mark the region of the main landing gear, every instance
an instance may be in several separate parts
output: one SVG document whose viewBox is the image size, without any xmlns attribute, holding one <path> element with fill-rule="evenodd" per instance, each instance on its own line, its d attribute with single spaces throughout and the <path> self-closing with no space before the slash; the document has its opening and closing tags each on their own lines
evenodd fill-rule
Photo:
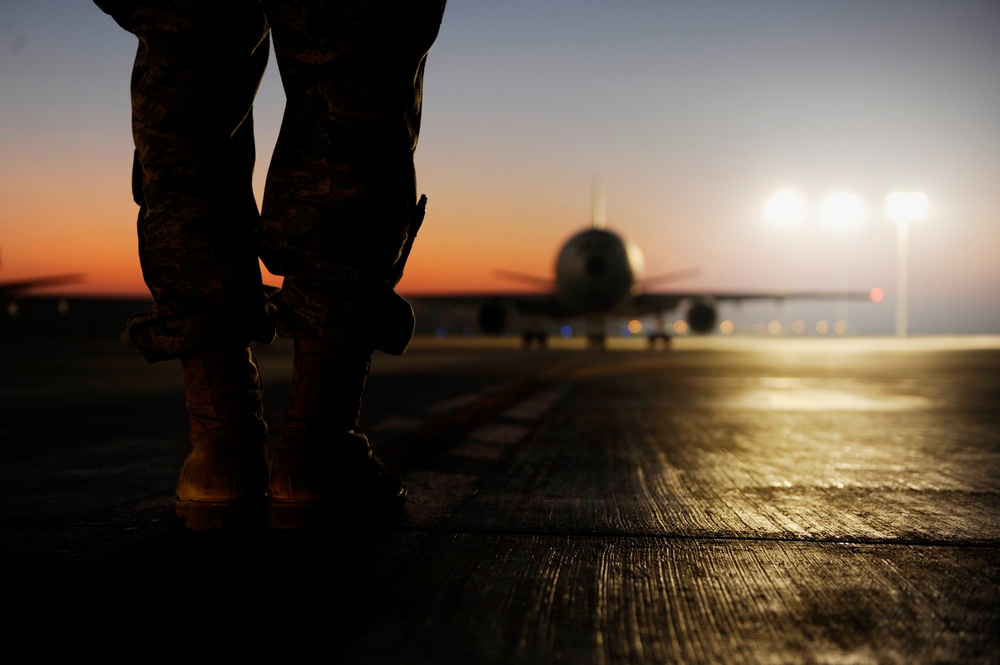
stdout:
<svg viewBox="0 0 1000 665">
<path fill-rule="evenodd" d="M 548 337 L 548 333 L 542 330 L 525 330 L 522 334 L 522 347 L 529 350 L 535 344 L 539 350 L 547 348 Z"/>
<path fill-rule="evenodd" d="M 662 341 L 662 346 L 663 350 L 669 350 L 671 347 L 671 336 L 664 332 L 656 332 L 648 335 L 649 347 L 650 350 L 656 350 L 658 341 Z"/>
<path fill-rule="evenodd" d="M 602 350 L 606 349 L 606 335 L 603 333 L 597 332 L 599 333 L 590 333 L 587 335 L 586 348 L 593 350 Z"/>
</svg>

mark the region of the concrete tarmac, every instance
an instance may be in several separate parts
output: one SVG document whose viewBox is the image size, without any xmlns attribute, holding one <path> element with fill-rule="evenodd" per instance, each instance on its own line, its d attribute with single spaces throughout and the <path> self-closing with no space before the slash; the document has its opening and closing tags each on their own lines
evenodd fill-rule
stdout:
<svg viewBox="0 0 1000 665">
<path fill-rule="evenodd" d="M 362 423 L 378 448 L 400 462 L 411 490 L 406 519 L 393 528 L 364 532 L 342 530 L 186 533 L 172 516 L 172 483 L 186 451 L 186 419 L 177 364 L 147 365 L 131 350 L 112 343 L 15 340 L 0 346 L 0 436 L 5 454 L 0 463 L 0 570 L 6 616 L 1 622 L 12 663 L 66 659 L 151 663 L 817 663 L 1000 663 L 1000 339 L 937 339 L 909 340 L 677 339 L 673 352 L 650 352 L 622 341 L 603 353 L 572 346 L 527 352 L 506 344 L 418 341 L 404 358 L 376 357 Z M 278 430 L 290 376 L 290 347 L 282 342 L 260 350 L 270 422 Z"/>
</svg>

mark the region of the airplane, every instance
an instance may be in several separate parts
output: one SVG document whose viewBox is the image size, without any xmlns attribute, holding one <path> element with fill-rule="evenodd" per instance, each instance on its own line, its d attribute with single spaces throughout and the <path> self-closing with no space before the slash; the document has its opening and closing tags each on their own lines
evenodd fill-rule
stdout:
<svg viewBox="0 0 1000 665">
<path fill-rule="evenodd" d="M 477 327 L 485 334 L 499 334 L 506 329 L 511 316 L 515 312 L 529 315 L 536 320 L 542 317 L 558 319 L 584 318 L 588 323 L 587 346 L 598 350 L 606 345 L 605 320 L 615 317 L 657 316 L 654 332 L 648 335 L 651 348 L 660 340 L 669 348 L 670 335 L 665 332 L 664 316 L 684 303 L 688 304 L 684 319 L 691 333 L 708 334 L 716 327 L 718 303 L 771 300 L 778 302 L 792 299 L 815 300 L 876 300 L 871 292 L 786 291 L 756 292 L 652 291 L 651 285 L 692 277 L 698 269 L 681 270 L 647 279 L 640 278 L 643 267 L 643 259 L 640 249 L 617 233 L 606 228 L 603 210 L 603 194 L 594 192 L 592 225 L 572 235 L 562 246 L 557 255 L 554 278 L 548 279 L 504 271 L 497 271 L 503 277 L 546 287 L 546 292 L 537 294 L 497 293 L 412 296 L 418 312 L 423 306 L 448 305 L 475 308 Z M 521 333 L 525 347 L 546 345 L 548 335 L 539 324 Z"/>
</svg>

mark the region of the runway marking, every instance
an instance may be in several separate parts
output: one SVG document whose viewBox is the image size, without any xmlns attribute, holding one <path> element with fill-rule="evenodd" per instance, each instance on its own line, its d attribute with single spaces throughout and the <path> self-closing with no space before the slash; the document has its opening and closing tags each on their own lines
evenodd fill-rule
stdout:
<svg viewBox="0 0 1000 665">
<path fill-rule="evenodd" d="M 503 411 L 494 421 L 485 424 L 472 431 L 463 442 L 453 448 L 448 454 L 455 457 L 493 461 L 501 459 L 511 447 L 523 441 L 533 429 L 533 424 L 542 418 L 566 393 L 568 385 L 547 388 L 531 395 Z M 485 410 L 500 391 L 494 391 L 480 400 Z M 458 400 L 450 400 L 449 403 L 458 403 Z"/>
<path fill-rule="evenodd" d="M 485 387 L 476 391 L 456 396 L 442 401 L 433 405 L 426 410 L 430 413 L 440 415 L 447 414 L 469 406 L 475 404 L 480 401 L 494 396 L 502 392 L 510 386 L 505 382 Z"/>
<path fill-rule="evenodd" d="M 554 406 L 566 394 L 567 386 L 562 386 L 558 388 L 552 388 L 542 391 L 523 401 L 516 404 L 505 412 L 502 417 L 511 420 L 517 420 L 536 421 Z"/>
<path fill-rule="evenodd" d="M 484 396 L 478 393 L 468 393 L 444 401 L 436 404 L 427 409 L 429 413 L 440 414 L 446 414 L 474 403 Z"/>
<path fill-rule="evenodd" d="M 505 383 L 493 385 L 477 391 L 456 396 L 436 403 L 428 407 L 424 411 L 434 417 L 442 417 L 466 409 L 495 396 L 509 386 Z M 418 430 L 429 422 L 430 418 L 411 414 L 405 415 L 393 415 L 365 428 L 369 431 L 374 432 L 398 433 Z"/>
<path fill-rule="evenodd" d="M 523 439 L 531 429 L 525 425 L 502 423 L 491 423 L 473 432 L 469 437 L 474 441 L 490 443 L 511 444 L 516 443 Z"/>
<path fill-rule="evenodd" d="M 460 457 L 487 460 L 500 460 L 511 446 L 521 442 L 531 431 L 532 427 L 526 424 L 503 422 L 504 419 L 525 421 L 536 420 L 555 403 L 561 395 L 554 395 L 550 393 L 537 400 L 533 397 L 523 401 L 507 410 L 497 422 L 488 423 L 469 434 L 469 440 L 453 449 L 450 454 Z M 508 415 L 512 413 L 529 417 L 512 418 Z"/>
<path fill-rule="evenodd" d="M 394 415 L 373 425 L 367 429 L 373 432 L 404 432 L 414 430 L 422 426 L 427 419 L 410 416 L 398 415 Z"/>
<path fill-rule="evenodd" d="M 505 442 L 485 442 L 472 441 L 460 445 L 454 448 L 449 454 L 454 457 L 476 460 L 491 461 L 497 461 L 503 458 L 509 448 L 509 444 Z"/>
</svg>

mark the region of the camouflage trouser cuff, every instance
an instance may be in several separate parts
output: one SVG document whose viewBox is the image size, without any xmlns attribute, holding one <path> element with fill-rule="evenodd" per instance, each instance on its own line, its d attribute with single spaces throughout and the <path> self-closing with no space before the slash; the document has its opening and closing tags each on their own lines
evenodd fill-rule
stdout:
<svg viewBox="0 0 1000 665">
<path fill-rule="evenodd" d="M 183 315 L 170 313 L 154 307 L 152 311 L 136 314 L 129 319 L 127 329 L 131 342 L 144 358 L 150 363 L 179 358 L 209 344 L 232 341 L 270 343 L 275 337 L 273 305 L 267 304 L 252 321 L 229 312 L 209 312 Z"/>
<path fill-rule="evenodd" d="M 278 298 L 277 333 L 283 337 L 319 337 L 341 340 L 346 344 L 380 350 L 393 355 L 401 355 L 406 349 L 413 335 L 415 321 L 412 307 L 387 284 L 379 282 L 346 282 L 333 289 L 322 289 L 322 297 L 317 297 L 318 289 L 307 279 L 287 275 Z"/>
</svg>

